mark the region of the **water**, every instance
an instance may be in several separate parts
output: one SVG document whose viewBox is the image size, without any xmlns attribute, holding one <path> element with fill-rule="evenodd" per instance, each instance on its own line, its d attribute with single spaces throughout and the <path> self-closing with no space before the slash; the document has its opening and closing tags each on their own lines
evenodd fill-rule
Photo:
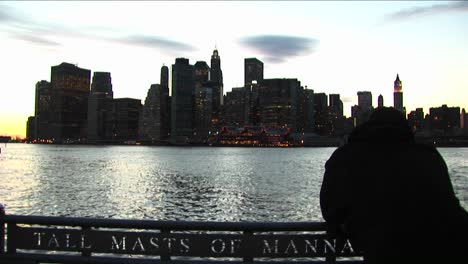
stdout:
<svg viewBox="0 0 468 264">
<path fill-rule="evenodd" d="M 77 146 L 10 144 L 2 146 L 0 157 L 0 203 L 5 203 L 9 214 L 77 216 L 116 218 L 131 218 L 165 220 L 236 221 L 322 221 L 319 203 L 319 193 L 325 162 L 336 148 L 290 148 L 286 149 L 260 148 L 198 148 L 126 146 Z M 468 148 L 441 148 L 440 152 L 446 160 L 455 190 L 464 207 L 468 209 L 468 161 Z"/>
</svg>

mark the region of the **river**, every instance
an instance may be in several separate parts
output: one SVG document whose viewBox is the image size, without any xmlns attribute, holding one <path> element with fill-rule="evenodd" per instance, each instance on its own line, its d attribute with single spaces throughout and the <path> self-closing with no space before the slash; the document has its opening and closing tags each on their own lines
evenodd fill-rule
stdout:
<svg viewBox="0 0 468 264">
<path fill-rule="evenodd" d="M 1 144 L 0 165 L 0 203 L 6 204 L 6 211 L 10 214 L 75 216 L 117 218 L 133 218 L 163 220 L 233 221 L 322 221 L 319 203 L 319 193 L 323 175 L 325 162 L 336 148 L 255 148 L 108 146 Z M 448 166 L 454 189 L 464 208 L 468 210 L 468 148 L 438 148 Z"/>
</svg>

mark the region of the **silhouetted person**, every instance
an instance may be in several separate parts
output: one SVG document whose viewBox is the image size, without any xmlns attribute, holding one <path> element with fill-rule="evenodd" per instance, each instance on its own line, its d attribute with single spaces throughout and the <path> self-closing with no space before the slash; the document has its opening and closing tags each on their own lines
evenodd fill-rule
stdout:
<svg viewBox="0 0 468 264">
<path fill-rule="evenodd" d="M 434 147 L 415 143 L 413 134 L 403 114 L 392 108 L 379 108 L 372 113 L 369 121 L 356 128 L 350 135 L 346 144 L 335 151 L 325 165 L 326 169 L 320 195 L 320 201 L 323 216 L 333 231 L 349 236 L 354 247 L 363 251 L 365 263 L 463 263 L 468 264 L 468 214 L 461 206 L 454 193 L 446 165 L 442 157 Z"/>
</svg>

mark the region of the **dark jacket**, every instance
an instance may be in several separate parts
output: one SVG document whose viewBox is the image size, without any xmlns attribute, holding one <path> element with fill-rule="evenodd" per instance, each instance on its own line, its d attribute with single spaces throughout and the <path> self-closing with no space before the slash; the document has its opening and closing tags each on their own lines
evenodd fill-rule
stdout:
<svg viewBox="0 0 468 264">
<path fill-rule="evenodd" d="M 366 123 L 351 134 L 348 143 L 336 150 L 327 162 L 320 195 L 320 200 L 323 217 L 335 232 L 344 232 L 351 237 L 352 244 L 359 250 L 363 250 L 366 263 L 468 263 L 468 221 L 468 215 L 455 196 L 446 165 L 442 157 L 434 147 L 414 143 L 412 132 L 405 125 Z"/>
</svg>

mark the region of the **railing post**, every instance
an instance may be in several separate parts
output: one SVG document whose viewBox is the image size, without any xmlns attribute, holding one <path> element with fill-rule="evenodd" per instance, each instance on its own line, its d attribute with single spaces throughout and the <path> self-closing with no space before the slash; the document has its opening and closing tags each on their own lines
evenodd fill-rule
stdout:
<svg viewBox="0 0 468 264">
<path fill-rule="evenodd" d="M 161 247 L 161 251 L 160 260 L 163 261 L 170 261 L 171 259 L 170 252 L 168 247 Z M 163 235 L 163 238 L 164 240 L 164 236 L 169 236 L 171 232 L 171 230 L 163 229 L 161 231 L 161 235 Z"/>
<path fill-rule="evenodd" d="M 5 212 L 5 208 L 3 204 L 0 204 L 0 254 L 4 254 L 5 252 L 5 224 L 4 220 Z"/>
<path fill-rule="evenodd" d="M 253 258 L 252 254 L 250 254 L 251 251 L 245 249 L 251 249 L 254 247 L 250 244 L 252 243 L 253 232 L 249 230 L 245 230 L 247 231 L 243 231 L 243 240 L 245 244 L 243 249 L 247 251 L 244 251 L 247 255 L 243 257 L 243 262 L 246 263 L 251 263 L 253 262 Z"/>
</svg>

